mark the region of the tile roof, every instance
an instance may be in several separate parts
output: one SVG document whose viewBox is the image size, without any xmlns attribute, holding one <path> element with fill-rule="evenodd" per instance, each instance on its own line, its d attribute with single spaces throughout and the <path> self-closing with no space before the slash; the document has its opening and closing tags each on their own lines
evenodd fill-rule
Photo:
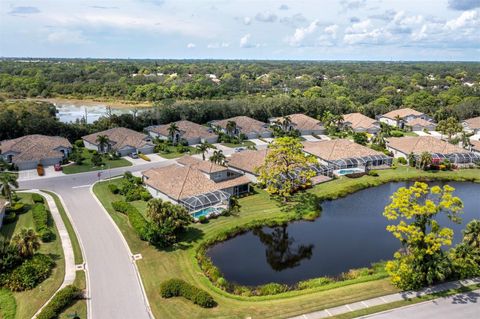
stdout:
<svg viewBox="0 0 480 319">
<path fill-rule="evenodd" d="M 470 140 L 470 142 L 473 146 L 472 145 L 472 149 L 478 152 L 480 152 L 480 140 Z"/>
<path fill-rule="evenodd" d="M 254 174 L 257 168 L 264 164 L 266 156 L 268 152 L 268 149 L 264 149 L 262 150 L 247 150 L 237 153 L 232 154 L 231 156 L 227 158 L 227 165 L 241 170 L 247 172 Z"/>
<path fill-rule="evenodd" d="M 407 121 L 406 125 L 409 126 L 415 126 L 415 125 L 424 127 L 431 126 L 436 126 L 436 124 L 432 122 L 425 120 L 421 118 L 416 118 L 409 121 Z"/>
<path fill-rule="evenodd" d="M 477 117 L 468 119 L 464 121 L 468 126 L 471 129 L 480 129 L 480 116 Z"/>
<path fill-rule="evenodd" d="M 96 138 L 100 135 L 106 135 L 112 144 L 111 146 L 113 150 L 120 150 L 126 147 L 141 148 L 146 146 L 150 146 L 155 145 L 150 141 L 150 137 L 148 135 L 129 129 L 121 127 L 117 127 L 85 136 L 81 137 L 88 142 L 92 144 L 97 145 L 98 143 Z"/>
<path fill-rule="evenodd" d="M 214 163 L 210 161 L 205 161 L 201 159 L 191 156 L 184 156 L 176 160 L 178 161 L 176 162 L 184 166 L 192 166 L 201 171 L 208 174 L 227 170 L 228 169 L 224 166 L 219 165 Z"/>
<path fill-rule="evenodd" d="M 298 114 L 294 114 L 288 115 L 294 127 L 294 129 L 301 130 L 323 130 L 324 128 L 322 123 L 318 120 L 303 114 L 297 113 Z M 278 121 L 282 122 L 285 117 L 288 117 L 286 116 L 284 117 L 279 117 L 271 119 L 272 122 Z"/>
<path fill-rule="evenodd" d="M 237 127 L 241 133 L 247 134 L 250 133 L 255 133 L 260 134 L 269 131 L 268 125 L 265 123 L 249 117 L 245 116 L 239 116 L 217 121 L 212 121 L 211 124 L 225 129 L 229 121 L 235 122 Z"/>
<path fill-rule="evenodd" d="M 177 126 L 180 131 L 181 137 L 185 139 L 200 138 L 212 138 L 217 136 L 210 128 L 185 120 L 174 122 Z M 151 126 L 147 127 L 146 130 L 168 137 L 170 136 L 168 129 L 171 123 L 170 124 Z"/>
<path fill-rule="evenodd" d="M 464 153 L 468 152 L 468 151 L 458 146 L 449 143 L 440 139 L 430 136 L 409 136 L 405 137 L 393 137 L 387 139 L 387 146 L 395 149 L 405 154 L 411 154 L 409 153 L 419 154 L 423 152 L 438 153 L 442 154 L 459 153 Z"/>
<path fill-rule="evenodd" d="M 335 139 L 331 140 L 326 140 L 311 142 L 303 142 L 304 147 L 304 151 L 322 159 L 327 161 L 331 161 L 349 158 L 357 158 L 374 155 L 384 155 L 384 154 L 364 146 L 345 139 Z"/>
<path fill-rule="evenodd" d="M 344 122 L 348 122 L 353 129 L 362 128 L 368 129 L 370 128 L 379 127 L 378 123 L 379 122 L 366 116 L 360 113 L 351 113 L 343 115 L 344 121 Z"/>
<path fill-rule="evenodd" d="M 65 138 L 56 136 L 34 135 L 28 135 L 14 139 L 1 141 L 0 146 L 2 153 L 10 152 L 14 153 L 12 161 L 14 163 L 18 163 L 32 161 L 37 161 L 49 158 L 61 158 L 65 155 L 57 148 L 63 147 L 64 148 L 72 148 L 71 143 Z"/>
<path fill-rule="evenodd" d="M 247 184 L 251 181 L 244 175 L 231 179 L 219 182 L 215 182 L 207 177 L 207 175 L 192 165 L 184 166 L 173 164 L 168 166 L 150 169 L 141 173 L 146 178 L 144 183 L 176 200 L 184 199 L 190 197 L 218 190 L 222 190 L 230 187 Z"/>
<path fill-rule="evenodd" d="M 402 108 L 400 109 L 394 110 L 383 115 L 383 117 L 389 118 L 391 119 L 395 119 L 397 115 L 400 116 L 401 119 L 410 115 L 419 116 L 425 114 L 410 108 Z"/>
</svg>

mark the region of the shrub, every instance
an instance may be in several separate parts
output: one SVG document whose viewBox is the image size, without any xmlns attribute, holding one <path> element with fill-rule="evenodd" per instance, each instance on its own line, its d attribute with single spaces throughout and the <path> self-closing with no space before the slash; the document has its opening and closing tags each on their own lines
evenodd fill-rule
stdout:
<svg viewBox="0 0 480 319">
<path fill-rule="evenodd" d="M 288 290 L 288 286 L 276 283 L 269 283 L 258 287 L 257 292 L 258 295 L 273 295 L 285 292 Z"/>
<path fill-rule="evenodd" d="M 119 193 L 119 189 L 117 185 L 113 184 L 109 184 L 108 187 L 109 191 L 113 194 L 117 194 Z"/>
<path fill-rule="evenodd" d="M 9 212 L 11 213 L 6 214 L 3 220 L 3 224 L 9 224 L 15 222 L 17 218 L 17 214 L 14 212 Z"/>
<path fill-rule="evenodd" d="M 378 177 L 379 175 L 379 173 L 378 172 L 374 170 L 370 170 L 368 173 L 369 176 Z"/>
<path fill-rule="evenodd" d="M 34 203 L 44 203 L 44 199 L 41 195 L 34 193 L 31 197 Z"/>
<path fill-rule="evenodd" d="M 131 205 L 127 203 L 129 206 L 126 213 L 130 223 L 133 228 L 142 240 L 148 240 L 150 236 L 148 235 L 149 223 L 144 217 L 136 208 Z"/>
<path fill-rule="evenodd" d="M 399 164 L 405 165 L 407 164 L 407 160 L 403 157 L 399 157 L 397 161 L 398 161 Z"/>
<path fill-rule="evenodd" d="M 73 303 L 79 297 L 81 293 L 80 289 L 72 285 L 68 285 L 57 293 L 49 303 L 45 306 L 37 317 L 37 319 L 50 319 L 57 318 L 62 311 Z"/>
<path fill-rule="evenodd" d="M 76 140 L 74 143 L 74 145 L 78 148 L 80 148 L 84 147 L 84 143 L 83 140 Z"/>
<path fill-rule="evenodd" d="M 390 132 L 390 136 L 393 137 L 403 137 L 404 135 L 404 133 L 400 131 L 393 130 Z"/>
<path fill-rule="evenodd" d="M 141 193 L 142 193 L 142 189 L 136 188 L 132 188 L 123 196 L 125 196 L 125 200 L 128 202 L 139 200 L 142 198 Z"/>
<path fill-rule="evenodd" d="M 318 287 L 326 285 L 331 283 L 335 281 L 334 280 L 330 278 L 326 277 L 318 277 L 320 278 L 315 278 L 303 281 L 300 281 L 297 285 L 298 289 L 306 289 Z"/>
<path fill-rule="evenodd" d="M 22 291 L 32 289 L 47 278 L 48 278 L 55 263 L 48 255 L 38 254 L 27 260 L 23 264 L 16 268 L 11 272 L 0 275 L 0 284 L 13 291 Z"/>
<path fill-rule="evenodd" d="M 49 227 L 50 215 L 49 211 L 45 207 L 43 204 L 36 204 L 32 209 L 33 220 L 35 229 L 41 238 L 43 242 L 48 242 L 52 241 L 55 237 L 53 230 Z"/>
<path fill-rule="evenodd" d="M 180 279 L 171 279 L 162 283 L 160 287 L 160 293 L 163 298 L 169 298 L 174 297 L 181 296 L 204 308 L 210 308 L 215 307 L 216 303 L 212 296 L 203 290 L 196 287 Z"/>
<path fill-rule="evenodd" d="M 206 216 L 200 216 L 198 219 L 199 222 L 203 224 L 207 222 L 208 220 Z"/>
<path fill-rule="evenodd" d="M 22 213 L 25 207 L 25 204 L 20 202 L 18 202 L 16 203 L 12 205 L 10 205 L 9 209 L 8 207 L 8 211 L 13 212 L 20 213 L 18 214 Z"/>
<path fill-rule="evenodd" d="M 151 194 L 147 191 L 142 191 L 140 194 L 142 200 L 144 201 L 148 201 L 153 198 Z"/>
<path fill-rule="evenodd" d="M 132 206 L 124 201 L 116 201 L 111 203 L 114 210 L 121 213 L 126 213 L 128 209 Z"/>
</svg>

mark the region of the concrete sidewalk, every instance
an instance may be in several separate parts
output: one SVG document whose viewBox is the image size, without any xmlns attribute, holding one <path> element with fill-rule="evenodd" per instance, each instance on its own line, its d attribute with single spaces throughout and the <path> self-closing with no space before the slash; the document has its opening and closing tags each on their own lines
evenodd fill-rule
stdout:
<svg viewBox="0 0 480 319">
<path fill-rule="evenodd" d="M 444 283 L 422 289 L 418 291 L 409 291 L 392 294 L 366 300 L 331 308 L 326 309 L 290 318 L 293 319 L 316 319 L 327 318 L 332 316 L 344 314 L 350 312 L 399 301 L 406 300 L 413 298 L 457 288 L 476 284 L 480 284 L 480 277 L 471 279 Z"/>
<path fill-rule="evenodd" d="M 59 211 L 57 206 L 52 196 L 48 194 L 38 190 L 29 190 L 21 192 L 30 193 L 35 193 L 40 195 L 44 197 L 53 218 L 60 237 L 62 247 L 64 256 L 65 264 L 65 270 L 64 279 L 60 287 L 42 307 L 35 313 L 34 318 L 39 314 L 41 310 L 45 307 L 56 294 L 58 291 L 74 282 L 76 275 L 75 262 L 73 249 L 71 240 L 65 225 Z"/>
</svg>

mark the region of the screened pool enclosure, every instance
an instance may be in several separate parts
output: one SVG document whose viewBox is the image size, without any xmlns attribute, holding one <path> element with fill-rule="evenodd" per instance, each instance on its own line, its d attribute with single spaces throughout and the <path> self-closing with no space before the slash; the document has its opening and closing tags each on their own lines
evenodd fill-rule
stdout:
<svg viewBox="0 0 480 319">
<path fill-rule="evenodd" d="M 191 212 L 203 209 L 203 208 L 210 207 L 218 205 L 228 205 L 231 195 L 225 191 L 219 190 L 214 191 L 198 195 L 197 195 L 182 199 L 179 201 L 185 208 Z"/>
<path fill-rule="evenodd" d="M 346 158 L 337 160 L 330 161 L 331 164 L 337 169 L 353 168 L 365 166 L 391 166 L 392 164 L 393 158 L 382 154 L 377 155 L 371 155 L 367 156 L 359 157 Z"/>
</svg>

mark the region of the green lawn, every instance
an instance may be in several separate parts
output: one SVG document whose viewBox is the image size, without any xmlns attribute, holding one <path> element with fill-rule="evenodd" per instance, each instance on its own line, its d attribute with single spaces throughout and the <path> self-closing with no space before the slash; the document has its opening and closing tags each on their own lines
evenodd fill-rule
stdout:
<svg viewBox="0 0 480 319">
<path fill-rule="evenodd" d="M 266 192 L 260 191 L 256 194 L 240 199 L 241 210 L 238 216 L 222 217 L 210 221 L 206 224 L 197 224 L 193 226 L 195 230 L 177 250 L 158 250 L 139 239 L 133 231 L 124 215 L 114 212 L 111 206 L 112 201 L 119 200 L 120 196 L 111 194 L 107 188 L 108 182 L 95 184 L 94 191 L 120 228 L 126 239 L 133 253 L 141 253 L 143 257 L 138 264 L 154 315 L 159 318 L 280 318 L 287 317 L 396 292 L 398 289 L 392 286 L 388 279 L 383 279 L 353 284 L 324 291 L 322 287 L 299 291 L 293 291 L 274 296 L 252 297 L 244 297 L 229 294 L 213 286 L 209 280 L 204 276 L 195 259 L 196 248 L 200 242 L 237 225 L 242 225 L 260 220 L 272 219 L 289 214 L 282 210 L 278 203 L 270 199 Z M 394 180 L 418 178 L 438 179 L 475 180 L 480 183 L 480 169 L 434 173 L 418 171 L 412 168 L 400 167 L 398 169 L 381 171 L 379 177 L 364 176 L 358 179 L 341 178 L 330 182 L 318 185 L 309 191 L 323 198 L 335 197 L 367 187 Z M 200 308 L 181 298 L 162 299 L 159 294 L 159 284 L 168 278 L 181 278 L 208 291 L 218 301 L 218 306 L 212 309 Z M 145 208 L 145 202 L 133 202 L 140 210 Z M 119 179 L 111 182 L 118 183 Z"/>
<path fill-rule="evenodd" d="M 115 160 L 103 159 L 103 166 L 93 166 L 91 159 L 92 155 L 85 147 L 82 151 L 82 154 L 85 159 L 82 164 L 83 165 L 72 164 L 63 167 L 63 172 L 66 174 L 72 174 L 100 170 L 121 167 L 132 166 L 131 162 L 127 160 L 122 158 Z"/>
<path fill-rule="evenodd" d="M 248 140 L 246 140 L 241 143 L 221 143 L 221 145 L 232 148 L 240 147 L 255 146 L 256 144 Z"/>
<path fill-rule="evenodd" d="M 192 155 L 197 154 L 199 153 L 196 148 L 191 146 L 187 146 L 188 150 L 188 151 L 183 153 L 179 152 L 178 151 L 176 146 L 168 145 L 167 147 L 167 151 L 161 151 L 157 154 L 160 156 L 167 159 L 172 159 L 180 157 L 186 155 Z"/>
<path fill-rule="evenodd" d="M 71 319 L 73 314 L 77 314 L 81 319 L 87 318 L 87 304 L 85 299 L 80 299 L 75 301 L 72 305 L 64 310 L 58 317 L 60 319 L 66 319 L 70 318 Z M 75 280 L 74 285 L 83 290 L 87 289 L 86 288 L 86 280 L 84 271 L 77 271 Z"/>
<path fill-rule="evenodd" d="M 32 290 L 13 293 L 16 303 L 16 313 L 15 318 L 21 319 L 26 318 L 31 318 L 34 314 L 53 294 L 60 286 L 63 281 L 65 268 L 64 262 L 63 251 L 61 245 L 60 238 L 57 229 L 55 228 L 56 239 L 49 243 L 42 243 L 40 250 L 41 253 L 50 254 L 55 258 L 56 266 L 53 270 L 51 276 Z M 0 233 L 8 239 L 10 238 L 23 227 L 34 228 L 31 210 L 19 215 L 16 222 L 2 226 Z M 30 194 L 22 193 L 17 194 L 21 199 L 21 201 L 29 205 L 33 204 Z"/>
</svg>

